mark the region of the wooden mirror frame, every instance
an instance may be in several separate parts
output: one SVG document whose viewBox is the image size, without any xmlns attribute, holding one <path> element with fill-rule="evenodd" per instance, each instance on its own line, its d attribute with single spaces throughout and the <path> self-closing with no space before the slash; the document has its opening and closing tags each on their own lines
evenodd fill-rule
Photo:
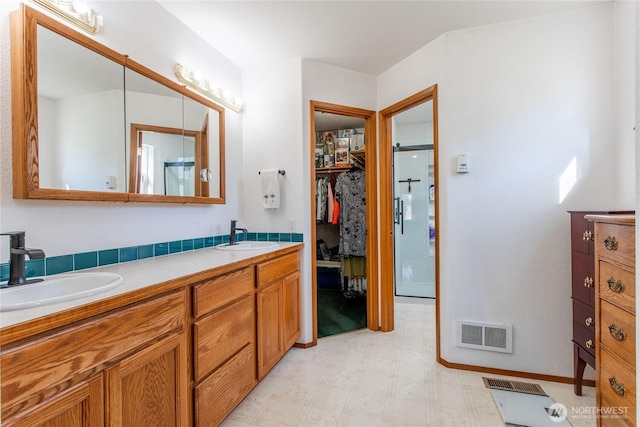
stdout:
<svg viewBox="0 0 640 427">
<path fill-rule="evenodd" d="M 211 101 L 189 90 L 185 87 L 151 70 L 123 55 L 83 35 L 54 19 L 21 3 L 20 9 L 11 13 L 10 21 L 12 93 L 12 141 L 13 197 L 17 199 L 31 199 L 138 202 L 225 204 L 225 109 Z M 137 194 L 126 192 L 70 190 L 50 188 L 40 188 L 38 133 L 37 42 L 37 29 L 39 25 L 52 31 L 119 64 L 163 85 L 218 112 L 219 122 L 219 151 L 220 191 L 219 197 L 173 196 Z"/>
</svg>

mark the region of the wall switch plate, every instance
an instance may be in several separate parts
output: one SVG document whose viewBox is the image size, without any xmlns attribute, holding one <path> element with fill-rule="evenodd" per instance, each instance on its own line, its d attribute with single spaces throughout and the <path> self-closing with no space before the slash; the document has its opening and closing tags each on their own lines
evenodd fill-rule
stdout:
<svg viewBox="0 0 640 427">
<path fill-rule="evenodd" d="M 296 232 L 297 224 L 295 219 L 290 219 L 288 222 L 289 227 L 289 231 L 292 232 Z"/>
<path fill-rule="evenodd" d="M 461 173 L 468 173 L 470 170 L 470 156 L 467 154 L 459 154 L 456 158 L 456 172 Z"/>
</svg>

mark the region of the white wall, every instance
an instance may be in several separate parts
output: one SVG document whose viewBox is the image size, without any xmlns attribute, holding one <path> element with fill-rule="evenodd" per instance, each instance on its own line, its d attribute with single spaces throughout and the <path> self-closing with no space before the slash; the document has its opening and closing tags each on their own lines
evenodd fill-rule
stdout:
<svg viewBox="0 0 640 427">
<path fill-rule="evenodd" d="M 440 318 L 442 358 L 451 362 L 572 377 L 570 276 L 568 210 L 589 209 L 633 209 L 633 176 L 617 176 L 618 157 L 615 126 L 615 63 L 614 4 L 605 5 L 445 34 L 380 76 L 378 82 L 380 110 L 432 84 L 438 83 L 439 118 L 440 212 Z M 512 324 L 514 328 L 513 355 L 455 348 L 455 319 Z M 577 165 L 577 181 L 565 199 L 559 200 L 559 179 L 575 156 Z M 461 153 L 471 154 L 472 172 L 458 175 L 454 171 L 454 157 Z"/>
<path fill-rule="evenodd" d="M 268 230 L 278 232 L 295 232 L 304 234 L 305 248 L 303 253 L 301 298 L 303 315 L 301 342 L 310 342 L 312 338 L 311 274 L 311 254 L 310 169 L 310 145 L 309 100 L 315 100 L 375 110 L 376 102 L 375 77 L 304 59 L 281 62 L 243 71 L 243 95 L 247 106 L 243 116 L 244 126 L 242 201 L 241 219 L 249 230 Z M 261 207 L 259 170 L 266 168 L 286 169 L 286 176 L 280 178 L 282 199 L 280 208 L 276 211 L 267 211 Z"/>
<path fill-rule="evenodd" d="M 242 136 L 241 115 L 226 111 L 227 204 L 223 206 L 137 204 L 55 201 L 13 200 L 12 195 L 11 153 L 11 97 L 9 12 L 19 8 L 19 0 L 4 0 L 0 6 L 0 162 L 3 166 L 0 171 L 0 230 L 25 230 L 29 247 L 43 248 L 48 256 L 218 234 L 228 233 L 229 220 L 238 215 Z M 233 93 L 241 94 L 241 74 L 239 69 L 207 44 L 155 2 L 145 1 L 91 1 L 92 7 L 104 17 L 104 28 L 94 37 L 100 42 L 117 51 L 128 54 L 136 61 L 173 80 L 173 66 L 178 62 L 198 70 Z M 7 255 L 3 253 L 0 262 L 7 262 Z"/>
</svg>

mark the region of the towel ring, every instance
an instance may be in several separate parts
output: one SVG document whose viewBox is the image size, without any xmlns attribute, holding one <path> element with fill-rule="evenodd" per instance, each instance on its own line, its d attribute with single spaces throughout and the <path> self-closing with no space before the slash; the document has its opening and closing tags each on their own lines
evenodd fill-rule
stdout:
<svg viewBox="0 0 640 427">
<path fill-rule="evenodd" d="M 279 174 L 284 176 L 286 175 L 286 171 L 284 170 L 278 170 L 278 172 Z M 261 171 L 259 171 L 259 174 L 261 174 Z"/>
</svg>

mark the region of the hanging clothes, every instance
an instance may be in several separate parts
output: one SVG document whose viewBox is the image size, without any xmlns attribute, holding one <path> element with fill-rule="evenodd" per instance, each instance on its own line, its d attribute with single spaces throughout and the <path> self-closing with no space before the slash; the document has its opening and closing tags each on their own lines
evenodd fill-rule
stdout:
<svg viewBox="0 0 640 427">
<path fill-rule="evenodd" d="M 325 177 L 321 177 L 316 180 L 316 222 L 320 223 L 323 222 L 326 216 L 327 208 L 327 185 L 328 179 Z"/>
<path fill-rule="evenodd" d="M 344 256 L 366 256 L 366 218 L 365 173 L 361 170 L 357 170 L 341 173 L 336 180 L 336 194 L 340 204 L 339 220 L 340 226 L 340 234 L 339 253 Z"/>
</svg>

